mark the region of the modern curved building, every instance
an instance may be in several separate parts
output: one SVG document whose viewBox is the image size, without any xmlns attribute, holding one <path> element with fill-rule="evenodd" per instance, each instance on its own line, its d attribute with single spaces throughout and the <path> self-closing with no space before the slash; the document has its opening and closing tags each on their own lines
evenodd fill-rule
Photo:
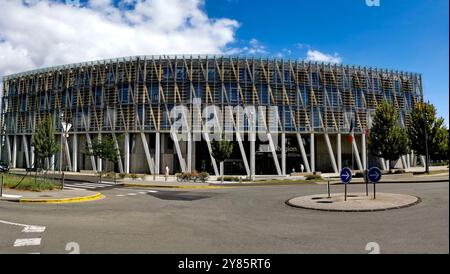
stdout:
<svg viewBox="0 0 450 274">
<path fill-rule="evenodd" d="M 105 163 L 86 155 L 86 144 L 93 139 L 108 135 L 113 137 L 120 151 L 119 160 L 115 168 L 120 173 L 163 173 L 167 165 L 173 173 L 181 171 L 202 170 L 218 175 L 218 165 L 211 156 L 211 135 L 205 124 L 212 124 L 232 135 L 236 144 L 233 158 L 225 162 L 225 173 L 240 175 L 276 174 L 282 175 L 300 171 L 300 164 L 308 171 L 337 172 L 345 165 L 360 170 L 370 165 L 385 167 L 386 162 L 367 155 L 366 134 L 377 104 L 384 100 L 394 103 L 400 114 L 400 122 L 407 126 L 409 113 L 415 104 L 423 99 L 422 80 L 419 74 L 371 68 L 274 59 L 263 59 L 223 56 L 137 56 L 52 67 L 11 75 L 4 77 L 1 107 L 1 158 L 13 167 L 22 168 L 33 166 L 34 156 L 30 142 L 36 123 L 51 113 L 58 135 L 61 130 L 60 114 L 63 113 L 73 126 L 64 145 L 67 151 L 66 170 L 80 171 L 104 169 Z M 397 162 L 405 167 L 412 165 L 415 155 L 406 155 Z M 171 130 L 180 119 L 184 122 L 184 137 Z M 55 155 L 53 163 L 59 170 L 61 155 Z M 180 106 L 187 115 L 180 115 L 172 110 Z"/>
</svg>

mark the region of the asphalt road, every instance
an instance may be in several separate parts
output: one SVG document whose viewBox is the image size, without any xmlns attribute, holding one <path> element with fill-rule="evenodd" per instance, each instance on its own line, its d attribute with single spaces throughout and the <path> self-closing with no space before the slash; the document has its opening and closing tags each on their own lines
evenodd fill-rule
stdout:
<svg viewBox="0 0 450 274">
<path fill-rule="evenodd" d="M 422 198 L 422 202 L 412 207 L 382 212 L 362 213 L 338 213 L 314 211 L 289 207 L 283 202 L 295 196 L 326 193 L 326 185 L 313 185 L 250 187 L 198 190 L 171 190 L 140 188 L 119 188 L 100 191 L 106 196 L 104 200 L 74 204 L 48 205 L 35 205 L 0 202 L 0 253 L 68 253 L 79 248 L 81 253 L 309 253 L 368 253 L 365 246 L 370 242 L 378 243 L 381 253 L 449 253 L 449 183 L 442 183 L 404 184 L 380 185 L 376 191 L 415 195 Z M 22 232 L 26 225 L 46 227 L 44 232 Z M 40 243 L 23 246 L 13 246 L 21 243 L 18 239 L 39 239 Z M 349 186 L 349 192 L 364 192 L 364 185 Z M 332 191 L 343 191 L 343 186 L 332 186 Z M 13 225 L 4 222 L 18 223 Z"/>
</svg>

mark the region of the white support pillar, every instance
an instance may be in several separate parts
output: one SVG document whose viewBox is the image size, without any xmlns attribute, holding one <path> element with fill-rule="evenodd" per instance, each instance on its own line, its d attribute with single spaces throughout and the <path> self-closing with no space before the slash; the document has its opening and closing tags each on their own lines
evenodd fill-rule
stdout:
<svg viewBox="0 0 450 274">
<path fill-rule="evenodd" d="M 298 143 L 300 148 L 301 153 L 304 166 L 305 166 L 306 172 L 311 172 L 311 170 L 306 152 L 304 147 L 303 140 L 300 133 L 298 133 L 296 134 Z"/>
<path fill-rule="evenodd" d="M 339 132 L 337 135 L 337 167 L 339 171 L 342 170 L 342 148 L 341 135 Z"/>
<path fill-rule="evenodd" d="M 192 160 L 193 162 L 192 155 L 192 134 L 193 133 L 189 132 L 187 134 L 188 139 L 187 142 L 187 170 L 188 172 L 192 172 Z"/>
<path fill-rule="evenodd" d="M 405 155 L 402 155 L 400 158 L 402 165 L 403 169 L 406 169 L 407 167 L 406 158 L 405 160 Z"/>
<path fill-rule="evenodd" d="M 155 171 L 154 160 L 151 155 L 150 152 L 148 145 L 147 139 L 146 138 L 145 133 L 141 132 L 140 134 L 144 149 L 148 166 L 151 173 L 151 174 L 155 174 Z"/>
<path fill-rule="evenodd" d="M 363 168 L 359 152 L 357 145 L 355 136 L 352 133 L 352 143 L 354 154 L 355 160 L 356 158 L 358 168 L 359 170 L 363 170 Z"/>
<path fill-rule="evenodd" d="M 327 148 L 331 162 L 333 169 L 335 173 L 339 173 L 334 155 L 334 154 L 329 137 L 328 133 L 324 134 L 325 139 L 327 147 Z"/>
<path fill-rule="evenodd" d="M 112 135 L 116 151 L 118 167 L 119 167 L 119 171 L 120 173 L 124 173 L 124 169 L 121 155 L 120 150 L 119 143 L 118 145 L 117 137 L 115 133 L 112 133 Z"/>
<path fill-rule="evenodd" d="M 71 170 L 72 170 L 71 158 L 70 151 L 68 143 L 68 138 L 64 138 L 64 142 L 66 153 L 65 152 L 67 166 L 65 168 L 68 166 L 70 171 Z"/>
<path fill-rule="evenodd" d="M 16 168 L 17 160 L 17 135 L 14 135 L 13 140 L 12 158 L 11 164 L 11 168 Z"/>
<path fill-rule="evenodd" d="M 203 136 L 207 145 L 210 156 L 211 161 L 214 171 L 214 172 L 216 176 L 220 176 L 219 170 L 218 169 L 217 164 L 214 157 L 212 155 L 212 149 L 209 134 L 207 132 L 203 132 Z"/>
<path fill-rule="evenodd" d="M 90 157 L 91 161 L 91 165 L 94 172 L 97 172 L 97 168 L 96 164 L 95 157 L 91 155 Z M 86 133 L 86 140 L 89 148 L 90 147 L 92 146 L 91 138 L 89 133 Z"/>
<path fill-rule="evenodd" d="M 406 160 L 407 168 L 411 168 L 411 154 L 407 154 L 406 157 L 407 162 Z"/>
<path fill-rule="evenodd" d="M 312 132 L 310 135 L 310 164 L 311 172 L 315 172 L 315 146 L 314 135 Z"/>
<path fill-rule="evenodd" d="M 381 163 L 382 168 L 383 170 L 387 170 L 386 164 L 386 160 L 385 162 L 384 158 L 379 158 L 379 159 Z"/>
<path fill-rule="evenodd" d="M 282 174 L 282 173 L 277 156 L 276 149 L 274 145 L 273 139 L 272 138 L 271 133 L 267 133 L 267 137 L 269 141 L 269 146 L 272 153 L 273 158 L 274 162 L 277 172 L 277 174 L 281 176 Z"/>
<path fill-rule="evenodd" d="M 97 158 L 97 169 L 100 173 L 103 169 L 102 164 L 102 160 L 99 158 Z M 100 139 L 101 141 L 101 137 L 102 139 L 100 132 L 97 137 L 99 141 Z"/>
<path fill-rule="evenodd" d="M 78 168 L 78 136 L 75 134 L 73 134 L 72 137 L 72 169 L 70 169 L 74 172 L 77 172 Z"/>
<path fill-rule="evenodd" d="M 127 174 L 131 173 L 130 172 L 130 139 L 129 133 L 125 133 L 124 136 L 124 172 Z"/>
<path fill-rule="evenodd" d="M 30 165 L 29 154 L 28 147 L 28 143 L 25 135 L 22 135 L 22 146 L 24 151 L 25 157 L 26 167 L 28 168 L 32 167 Z"/>
<path fill-rule="evenodd" d="M 171 131 L 172 140 L 173 140 L 176 150 L 179 161 L 182 171 L 182 172 L 186 172 L 186 163 L 183 157 L 179 143 L 178 138 L 176 132 Z"/>
<path fill-rule="evenodd" d="M 156 175 L 158 175 L 161 173 L 160 168 L 160 163 L 161 147 L 160 149 L 161 143 L 160 138 L 160 134 L 161 133 L 157 132 L 155 134 L 155 167 Z"/>
<path fill-rule="evenodd" d="M 6 140 L 7 152 L 7 157 L 8 165 L 9 163 L 12 167 L 11 162 L 12 164 L 12 154 L 11 150 L 10 137 L 7 135 L 5 135 Z"/>
<path fill-rule="evenodd" d="M 256 143 L 256 134 L 254 133 L 249 133 L 250 135 L 250 175 L 252 179 L 253 180 L 254 180 L 255 172 L 255 163 L 256 153 L 255 149 Z"/>
<path fill-rule="evenodd" d="M 362 163 L 363 169 L 367 169 L 367 156 L 366 152 L 367 154 L 366 147 L 366 136 L 364 133 L 361 135 L 362 145 Z"/>
<path fill-rule="evenodd" d="M 283 132 L 281 135 L 281 157 L 282 165 L 281 163 L 282 175 L 285 176 L 286 174 L 286 149 L 285 145 L 286 141 L 286 134 Z"/>
<path fill-rule="evenodd" d="M 411 150 L 411 155 L 410 153 L 411 161 L 411 167 L 415 167 L 416 166 L 416 162 L 414 150 Z"/>
<path fill-rule="evenodd" d="M 50 159 L 50 162 L 48 158 L 47 159 L 46 158 L 47 164 L 50 168 L 51 171 L 55 171 L 56 165 L 56 159 L 55 159 L 56 157 L 54 153 Z"/>
<path fill-rule="evenodd" d="M 246 170 L 247 175 L 250 176 L 250 168 L 247 159 L 244 146 L 243 147 L 242 137 L 240 133 L 236 127 L 236 137 L 240 150 L 244 165 L 244 166 Z"/>
<path fill-rule="evenodd" d="M 32 167 L 36 167 L 37 165 L 37 163 L 35 163 L 35 157 L 34 146 L 30 146 L 30 163 Z"/>
</svg>

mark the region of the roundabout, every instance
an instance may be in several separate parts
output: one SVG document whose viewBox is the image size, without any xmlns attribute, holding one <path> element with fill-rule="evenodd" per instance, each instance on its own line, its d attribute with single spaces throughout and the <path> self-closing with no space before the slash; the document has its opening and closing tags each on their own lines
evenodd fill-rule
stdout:
<svg viewBox="0 0 450 274">
<path fill-rule="evenodd" d="M 297 197 L 287 200 L 286 204 L 293 207 L 307 209 L 325 211 L 348 212 L 366 212 L 383 211 L 408 207 L 415 205 L 421 202 L 421 198 L 414 196 L 401 194 L 383 193 L 377 193 L 375 200 L 372 195 L 366 196 L 366 193 L 348 193 L 346 202 L 344 199 L 344 193 L 331 194 L 329 198 L 327 194 L 321 194 Z"/>
</svg>

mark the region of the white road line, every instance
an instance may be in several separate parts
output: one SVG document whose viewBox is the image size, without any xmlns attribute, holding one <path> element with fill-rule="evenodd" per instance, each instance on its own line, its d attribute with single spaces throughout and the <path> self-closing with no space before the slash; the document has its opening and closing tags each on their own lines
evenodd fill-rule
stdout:
<svg viewBox="0 0 450 274">
<path fill-rule="evenodd" d="M 140 194 L 147 194 L 147 192 L 137 192 Z"/>
<path fill-rule="evenodd" d="M 132 196 L 136 196 L 138 194 L 136 193 L 129 193 L 126 195 Z"/>
<path fill-rule="evenodd" d="M 119 195 L 115 195 L 118 197 L 124 197 L 126 195 L 121 195 L 123 194 Z"/>
<path fill-rule="evenodd" d="M 23 228 L 22 232 L 27 233 L 41 233 L 45 231 L 46 227 L 42 226 L 26 226 L 28 227 L 24 227 L 24 230 Z"/>
<path fill-rule="evenodd" d="M 147 193 L 157 193 L 159 191 L 155 191 L 151 190 L 153 191 L 147 191 Z"/>
<path fill-rule="evenodd" d="M 0 223 L 11 225 L 19 226 L 24 227 L 32 227 L 33 225 L 22 224 L 18 223 L 11 222 L 0 220 Z M 37 225 L 36 227 L 38 227 Z"/>
<path fill-rule="evenodd" d="M 33 246 L 40 245 L 41 243 L 41 238 L 29 238 L 25 239 L 16 239 L 15 244 L 14 242 L 14 247 L 29 246 Z"/>
<path fill-rule="evenodd" d="M 31 253 L 27 253 L 30 254 L 40 254 L 40 252 L 33 252 Z"/>
</svg>

